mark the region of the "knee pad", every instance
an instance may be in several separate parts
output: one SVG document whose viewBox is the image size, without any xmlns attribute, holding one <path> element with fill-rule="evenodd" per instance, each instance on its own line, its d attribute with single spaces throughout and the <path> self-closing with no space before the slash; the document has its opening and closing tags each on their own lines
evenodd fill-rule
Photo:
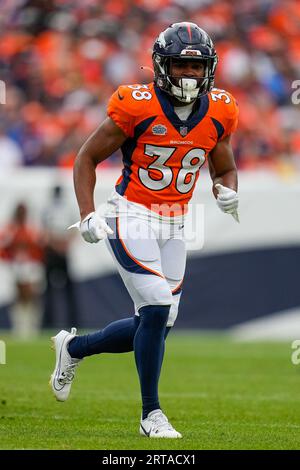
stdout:
<svg viewBox="0 0 300 470">
<path fill-rule="evenodd" d="M 135 304 L 137 310 L 146 305 L 172 305 L 173 301 L 173 298 L 171 290 L 166 280 L 165 279 L 154 275 L 150 276 L 136 275 L 133 281 L 134 286 L 138 295 L 139 296 L 135 296 Z"/>
</svg>

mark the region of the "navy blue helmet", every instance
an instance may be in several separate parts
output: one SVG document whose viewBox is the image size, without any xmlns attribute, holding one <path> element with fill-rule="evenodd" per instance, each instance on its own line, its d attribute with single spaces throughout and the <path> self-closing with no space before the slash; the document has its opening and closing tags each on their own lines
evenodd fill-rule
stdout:
<svg viewBox="0 0 300 470">
<path fill-rule="evenodd" d="M 213 43 L 209 35 L 194 23 L 186 22 L 171 24 L 167 29 L 160 33 L 154 44 L 152 56 L 155 76 L 154 80 L 157 86 L 166 92 L 174 96 L 178 99 L 184 102 L 190 102 L 209 92 L 213 88 L 214 84 L 215 70 L 217 65 L 218 59 Z M 201 81 L 196 76 L 194 80 L 184 79 L 177 81 L 170 75 L 172 60 L 185 60 L 187 59 L 201 61 L 205 67 L 205 72 Z"/>
</svg>

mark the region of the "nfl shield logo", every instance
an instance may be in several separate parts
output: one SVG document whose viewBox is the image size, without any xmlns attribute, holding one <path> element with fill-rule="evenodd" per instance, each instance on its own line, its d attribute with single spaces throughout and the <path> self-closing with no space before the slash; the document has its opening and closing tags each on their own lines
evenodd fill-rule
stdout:
<svg viewBox="0 0 300 470">
<path fill-rule="evenodd" d="M 185 126 L 181 126 L 180 129 L 180 133 L 182 137 L 185 137 L 186 136 L 188 132 L 188 128 Z"/>
</svg>

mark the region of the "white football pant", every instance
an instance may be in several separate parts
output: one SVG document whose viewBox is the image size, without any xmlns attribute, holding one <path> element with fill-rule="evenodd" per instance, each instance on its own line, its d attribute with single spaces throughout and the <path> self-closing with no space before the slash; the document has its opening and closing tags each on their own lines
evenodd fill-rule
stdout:
<svg viewBox="0 0 300 470">
<path fill-rule="evenodd" d="M 129 215 L 120 215 L 116 217 L 107 217 L 106 221 L 115 233 L 109 236 L 106 242 L 125 285 L 134 303 L 136 316 L 141 307 L 149 305 L 171 305 L 167 326 L 173 326 L 177 316 L 181 292 L 181 286 L 184 276 L 186 260 L 186 251 L 183 236 L 183 220 L 171 224 L 167 221 L 153 218 L 147 219 Z"/>
</svg>

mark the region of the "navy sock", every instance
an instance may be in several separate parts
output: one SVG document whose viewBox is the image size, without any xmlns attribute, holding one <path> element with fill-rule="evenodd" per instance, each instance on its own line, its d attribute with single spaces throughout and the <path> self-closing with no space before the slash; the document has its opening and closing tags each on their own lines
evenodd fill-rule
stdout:
<svg viewBox="0 0 300 470">
<path fill-rule="evenodd" d="M 81 358 L 95 354 L 106 353 L 120 353 L 133 351 L 133 341 L 135 334 L 140 322 L 140 317 L 135 315 L 134 317 L 123 319 L 113 322 L 106 326 L 103 330 L 93 333 L 81 336 L 77 336 L 70 341 L 68 348 L 69 354 L 74 358 Z"/>
<path fill-rule="evenodd" d="M 71 340 L 68 346 L 68 350 L 72 358 L 82 358 L 90 355 L 104 353 L 120 353 L 133 351 L 133 342 L 135 334 L 139 324 L 140 318 L 136 316 L 133 317 L 113 322 L 102 330 L 91 334 L 81 336 L 77 336 Z M 166 338 L 171 328 L 172 327 L 167 327 L 165 333 L 165 338 Z M 161 361 L 162 363 L 163 355 L 162 353 Z"/>
<path fill-rule="evenodd" d="M 150 412 L 156 409 L 160 408 L 158 396 L 158 385 L 164 350 L 164 341 L 166 330 L 166 325 L 169 313 L 170 306 L 152 306 L 144 306 L 139 310 L 140 318 L 140 323 L 134 338 L 134 349 L 136 364 L 139 375 L 141 389 L 143 408 L 143 413 L 142 418 L 145 419 Z"/>
<path fill-rule="evenodd" d="M 165 349 L 165 342 L 164 340 L 163 344 L 160 357 L 160 370 L 159 374 L 161 371 L 161 369 L 163 361 Z M 168 335 L 170 330 L 171 330 L 171 327 L 166 327 L 164 337 L 164 339 L 166 339 Z"/>
</svg>

